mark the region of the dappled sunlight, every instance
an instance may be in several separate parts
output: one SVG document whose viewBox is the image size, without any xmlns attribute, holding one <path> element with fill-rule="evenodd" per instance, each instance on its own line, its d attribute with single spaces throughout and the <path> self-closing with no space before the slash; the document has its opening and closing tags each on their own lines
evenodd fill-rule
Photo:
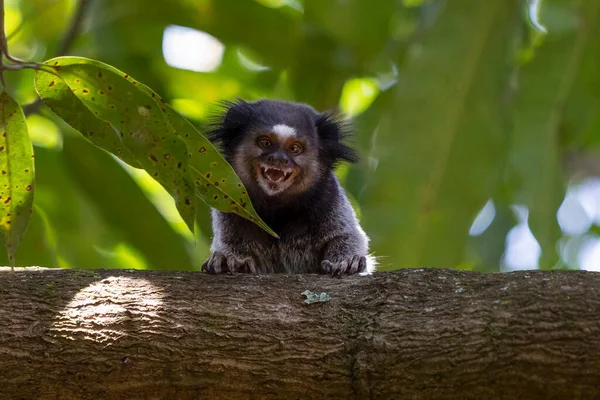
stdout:
<svg viewBox="0 0 600 400">
<path fill-rule="evenodd" d="M 34 114 L 27 117 L 27 125 L 32 143 L 36 146 L 56 150 L 62 149 L 63 143 L 63 139 L 62 134 L 57 125 L 51 120 L 37 114 Z"/>
<path fill-rule="evenodd" d="M 600 272 L 600 238 L 596 237 L 592 238 L 589 238 L 585 240 L 581 247 L 581 250 L 579 256 L 579 261 L 581 269 L 591 271 L 596 271 Z"/>
<path fill-rule="evenodd" d="M 274 8 L 280 8 L 286 6 L 290 7 L 299 12 L 303 12 L 304 8 L 301 0 L 255 0 L 259 3 L 267 7 Z"/>
<path fill-rule="evenodd" d="M 587 270 L 600 271 L 600 239 L 598 235 L 593 233 L 593 225 L 600 225 L 600 178 L 590 178 L 571 185 L 557 214 L 558 221 L 563 232 L 566 236 L 560 243 L 562 261 L 569 267 Z"/>
<path fill-rule="evenodd" d="M 346 114 L 352 117 L 357 115 L 367 110 L 379 93 L 379 89 L 375 80 L 370 78 L 355 78 L 345 82 L 340 99 L 340 109 Z"/>
<path fill-rule="evenodd" d="M 575 191 L 579 202 L 590 218 L 596 225 L 600 225 L 600 178 L 589 178 L 577 185 Z"/>
<path fill-rule="evenodd" d="M 201 103 L 197 101 L 190 99 L 173 99 L 171 102 L 172 107 L 187 118 L 192 119 L 200 119 L 206 117 L 207 111 L 205 106 Z"/>
<path fill-rule="evenodd" d="M 590 229 L 592 222 L 589 215 L 583 206 L 577 193 L 572 190 L 568 190 L 565 198 L 557 213 L 557 219 L 563 233 L 567 235 L 579 235 L 585 233 Z"/>
<path fill-rule="evenodd" d="M 22 22 L 22 16 L 18 8 L 7 5 L 4 10 L 5 18 L 5 31 L 8 38 L 9 38 L 15 34 L 15 32 Z"/>
<path fill-rule="evenodd" d="M 270 70 L 270 67 L 261 64 L 252 59 L 248 52 L 241 48 L 236 49 L 236 54 L 241 65 L 247 69 L 251 71 L 259 72 L 264 71 Z"/>
<path fill-rule="evenodd" d="M 529 0 L 528 12 L 528 16 L 533 26 L 538 30 L 543 33 L 547 33 L 547 29 L 540 23 L 539 16 L 541 0 Z"/>
<path fill-rule="evenodd" d="M 217 39 L 208 33 L 185 27 L 171 25 L 166 27 L 163 36 L 163 55 L 167 64 L 175 68 L 185 69 L 198 72 L 210 72 L 216 70 L 221 64 L 225 48 L 223 44 Z"/>
<path fill-rule="evenodd" d="M 170 79 L 166 83 L 169 88 L 169 92 L 174 99 L 185 99 L 195 103 L 201 107 L 206 109 L 206 113 L 202 115 L 202 119 L 206 120 L 210 113 L 215 111 L 215 106 L 217 102 L 224 99 L 228 99 L 239 96 L 245 89 L 237 78 L 224 74 L 217 74 L 195 73 L 187 70 L 175 69 L 163 65 L 164 73 L 169 75 Z"/>
<path fill-rule="evenodd" d="M 524 205 L 514 205 L 513 209 L 519 221 L 518 225 L 512 228 L 509 232 L 506 239 L 506 251 L 504 255 L 502 269 L 509 270 L 537 269 L 541 253 L 541 248 L 530 229 L 528 223 L 529 210 Z"/>
<path fill-rule="evenodd" d="M 104 249 L 98 246 L 94 246 L 94 249 L 103 256 L 108 259 L 119 268 L 128 269 L 147 269 L 147 264 L 142 254 L 134 248 L 126 243 L 122 242 L 117 244 L 111 249 Z"/>
<path fill-rule="evenodd" d="M 57 316 L 50 329 L 51 334 L 68 338 L 75 339 L 74 335 L 80 335 L 83 339 L 101 342 L 117 340 L 120 336 L 127 335 L 129 329 L 125 329 L 135 323 L 142 324 L 146 323 L 140 318 L 150 310 L 160 307 L 163 303 L 163 291 L 146 279 L 121 277 L 109 277 L 93 283 L 79 291 Z M 100 330 L 106 326 L 112 326 L 114 330 Z"/>
<path fill-rule="evenodd" d="M 496 211 L 495 207 L 494 202 L 490 199 L 478 214 L 473 223 L 469 231 L 469 235 L 474 236 L 478 236 L 485 232 L 492 223 L 496 215 Z"/>
<path fill-rule="evenodd" d="M 600 178 L 589 178 L 577 183 L 573 183 L 568 189 L 564 199 L 556 215 L 557 221 L 564 236 L 557 243 L 556 248 L 560 256 L 562 264 L 570 268 L 588 270 L 600 271 L 600 237 L 593 232 L 594 226 L 600 224 Z M 523 205 L 514 205 L 513 210 L 519 222 L 509 232 L 506 238 L 506 248 L 503 261 L 503 268 L 507 270 L 534 269 L 538 268 L 541 248 L 528 224 L 528 218 L 529 210 Z M 486 231 L 493 221 L 496 214 L 493 203 L 491 199 L 478 214 L 469 231 L 470 236 L 477 236 Z"/>
<path fill-rule="evenodd" d="M 402 0 L 403 5 L 408 8 L 421 6 L 425 0 Z"/>
</svg>

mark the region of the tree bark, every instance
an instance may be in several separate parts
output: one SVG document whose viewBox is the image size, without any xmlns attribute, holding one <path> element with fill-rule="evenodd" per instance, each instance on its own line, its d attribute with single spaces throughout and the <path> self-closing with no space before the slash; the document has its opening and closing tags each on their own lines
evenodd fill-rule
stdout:
<svg viewBox="0 0 600 400">
<path fill-rule="evenodd" d="M 600 273 L 568 271 L 531 271 L 502 274 L 483 274 L 453 270 L 431 269 L 408 270 L 339 279 L 322 276 L 248 275 L 214 276 L 198 273 L 134 271 L 28 270 L 11 273 L 0 270 L 0 399 L 319 399 L 323 398 L 376 399 L 597 399 L 600 395 Z M 306 305 L 300 292 L 328 293 L 331 301 Z"/>
</svg>

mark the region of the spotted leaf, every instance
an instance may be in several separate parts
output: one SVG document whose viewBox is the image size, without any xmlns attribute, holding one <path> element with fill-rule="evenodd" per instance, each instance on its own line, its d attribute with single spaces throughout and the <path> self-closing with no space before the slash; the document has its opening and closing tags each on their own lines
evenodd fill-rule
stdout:
<svg viewBox="0 0 600 400">
<path fill-rule="evenodd" d="M 123 144 L 133 155 L 138 164 L 166 188 L 175 200 L 178 210 L 189 229 L 193 231 L 195 216 L 195 190 L 188 165 L 187 147 L 184 141 L 174 133 L 162 110 L 148 94 L 136 87 L 137 82 L 129 80 L 128 75 L 99 62 L 83 58 L 67 57 L 61 57 L 48 60 L 45 64 L 52 68 L 55 74 L 60 77 L 69 89 L 96 118 L 110 125 L 120 137 Z M 75 114 L 55 109 L 61 118 L 74 125 L 73 119 Z"/>
<path fill-rule="evenodd" d="M 73 128 L 78 131 L 87 139 L 95 145 L 115 155 L 125 162 L 134 167 L 141 168 L 134 155 L 123 143 L 120 136 L 116 130 L 112 128 L 110 123 L 97 118 L 81 101 L 71 90 L 67 84 L 58 76 L 56 76 L 42 70 L 37 70 L 34 83 L 36 91 L 45 104 L 56 114 L 60 116 Z"/>
<path fill-rule="evenodd" d="M 34 191 L 34 172 L 33 151 L 24 115 L 17 103 L 3 91 L 0 95 L 0 234 L 5 244 L 9 258 L 10 266 L 14 266 L 15 253 L 28 224 L 33 205 Z"/>
<path fill-rule="evenodd" d="M 124 78 L 130 85 L 128 90 L 135 90 L 138 98 L 143 100 L 144 108 L 163 115 L 159 125 L 162 130 L 157 131 L 162 135 L 174 135 L 184 140 L 187 145 L 188 157 L 172 164 L 172 168 L 183 169 L 190 169 L 194 184 L 196 195 L 202 199 L 206 204 L 216 209 L 226 212 L 233 212 L 255 223 L 273 236 L 277 236 L 261 219 L 255 211 L 245 188 L 240 180 L 231 167 L 209 141 L 188 121 L 164 102 L 153 90 L 122 72 L 110 66 L 97 61 L 76 57 L 59 57 L 46 62 L 49 66 L 58 67 L 56 73 L 63 77 L 67 66 L 95 68 L 96 76 L 103 71 L 108 72 L 99 78 L 105 78 L 109 75 Z M 87 94 L 79 93 L 69 85 L 70 89 L 93 113 L 94 109 L 85 102 L 86 97 L 91 95 L 90 89 Z M 130 146 L 125 134 L 122 139 L 125 146 Z M 106 87 L 111 93 L 116 89 Z M 94 98 L 93 103 L 97 106 L 98 100 Z M 104 118 L 100 115 L 96 114 L 100 118 Z"/>
<path fill-rule="evenodd" d="M 189 158 L 189 166 L 192 172 L 196 189 L 196 195 L 204 201 L 210 207 L 226 212 L 233 212 L 255 223 L 274 237 L 279 237 L 257 214 L 247 193 L 246 189 L 233 169 L 221 155 L 207 138 L 202 135 L 189 121 L 167 104 L 149 87 L 128 77 L 131 82 L 136 84 L 138 88 L 153 98 L 155 102 L 163 111 L 174 132 L 185 140 L 188 148 Z"/>
</svg>

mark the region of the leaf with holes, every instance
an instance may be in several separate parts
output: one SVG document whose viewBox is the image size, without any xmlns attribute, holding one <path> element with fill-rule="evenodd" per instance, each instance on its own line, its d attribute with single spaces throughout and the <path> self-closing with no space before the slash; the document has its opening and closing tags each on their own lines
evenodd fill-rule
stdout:
<svg viewBox="0 0 600 400">
<path fill-rule="evenodd" d="M 184 141 L 174 133 L 162 110 L 151 97 L 136 87 L 137 82 L 128 80 L 128 75 L 99 62 L 82 58 L 60 57 L 45 61 L 64 82 L 75 96 L 99 119 L 110 124 L 119 134 L 123 144 L 134 156 L 139 165 L 143 168 L 169 191 L 175 200 L 178 210 L 189 229 L 193 232 L 195 217 L 195 191 L 188 165 L 187 148 Z M 66 112 L 57 109 L 61 118 L 74 125 L 73 118 L 76 114 Z"/>
<path fill-rule="evenodd" d="M 6 246 L 11 267 L 14 266 L 15 253 L 28 224 L 33 205 L 34 191 L 34 174 L 33 151 L 24 115 L 17 103 L 3 91 L 0 95 L 0 234 Z"/>
<path fill-rule="evenodd" d="M 97 118 L 81 101 L 71 90 L 67 84 L 58 76 L 56 76 L 42 70 L 37 70 L 34 83 L 36 91 L 45 104 L 56 114 L 61 117 L 73 128 L 78 131 L 87 139 L 95 145 L 115 155 L 125 162 L 134 167 L 141 168 L 134 155 L 128 148 L 124 146 L 121 138 L 115 130 L 111 127 L 110 123 Z"/>
</svg>

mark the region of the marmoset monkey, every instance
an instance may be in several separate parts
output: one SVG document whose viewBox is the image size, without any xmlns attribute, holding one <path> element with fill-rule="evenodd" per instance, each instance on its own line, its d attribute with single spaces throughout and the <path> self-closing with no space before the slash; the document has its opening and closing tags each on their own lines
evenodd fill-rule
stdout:
<svg viewBox="0 0 600 400">
<path fill-rule="evenodd" d="M 235 214 L 211 210 L 214 236 L 211 248 L 212 255 L 203 265 L 203 270 L 212 273 L 240 272 L 263 273 L 325 273 L 336 275 L 370 272 L 374 269 L 374 258 L 368 254 L 368 238 L 359 224 L 355 213 L 344 191 L 333 172 L 335 165 L 341 161 L 356 162 L 358 157 L 355 151 L 342 142 L 348 134 L 347 125 L 335 113 L 319 113 L 305 104 L 266 100 L 247 102 L 240 100 L 225 104 L 226 110 L 208 134 L 241 179 L 259 216 L 280 236 L 278 240 L 253 223 Z"/>
</svg>

